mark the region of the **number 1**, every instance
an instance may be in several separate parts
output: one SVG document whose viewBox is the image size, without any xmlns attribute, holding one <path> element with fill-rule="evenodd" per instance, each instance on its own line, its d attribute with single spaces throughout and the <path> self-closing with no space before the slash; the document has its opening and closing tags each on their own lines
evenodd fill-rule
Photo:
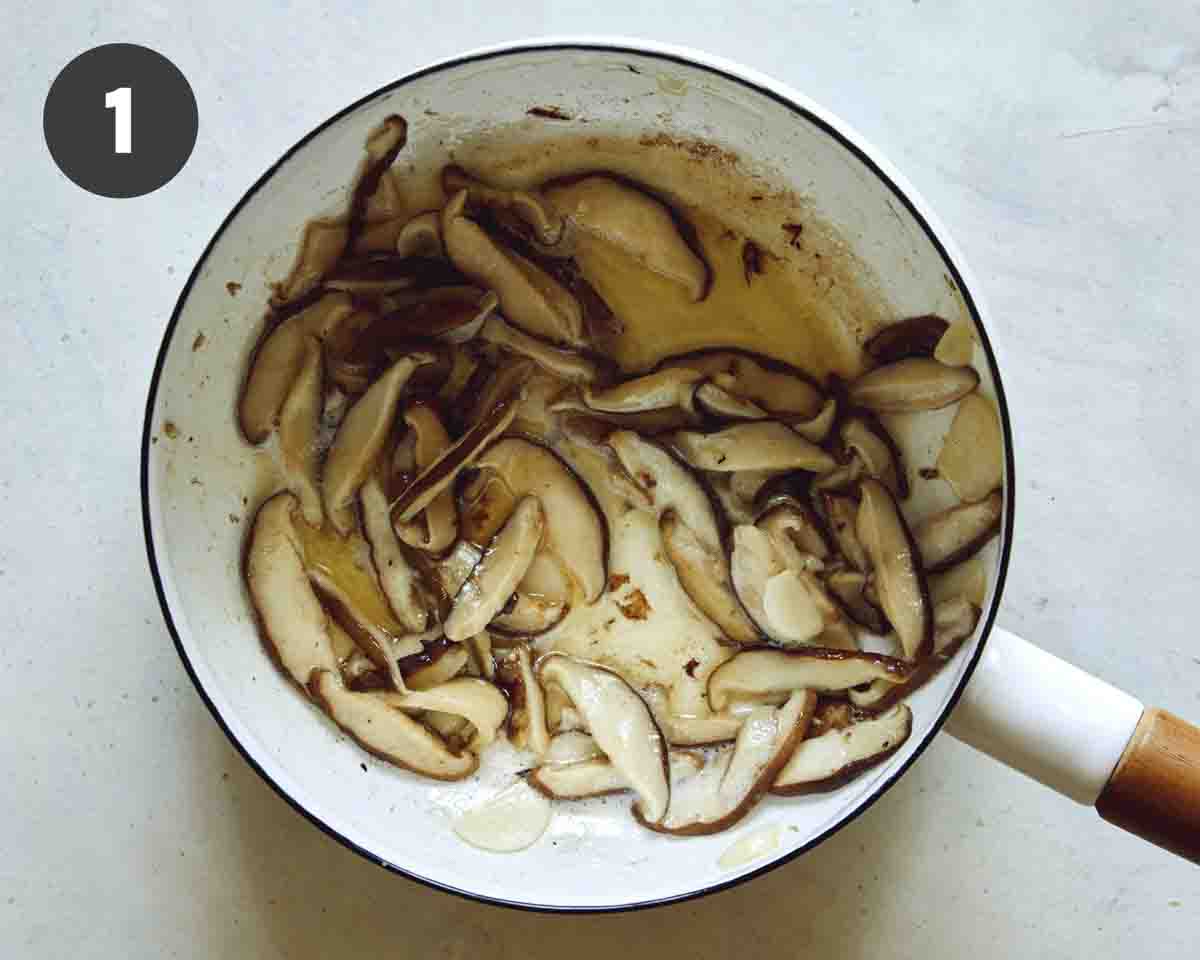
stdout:
<svg viewBox="0 0 1200 960">
<path fill-rule="evenodd" d="M 122 87 L 105 93 L 105 108 L 115 110 L 115 140 L 114 151 L 118 154 L 128 154 L 132 153 L 131 140 L 131 87 Z"/>
</svg>

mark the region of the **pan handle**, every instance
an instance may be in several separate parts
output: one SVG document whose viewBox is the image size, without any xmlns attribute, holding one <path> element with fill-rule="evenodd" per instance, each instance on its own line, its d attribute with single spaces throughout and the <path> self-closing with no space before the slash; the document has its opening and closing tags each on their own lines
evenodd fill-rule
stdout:
<svg viewBox="0 0 1200 960">
<path fill-rule="evenodd" d="M 1163 710 L 1145 708 L 1137 699 L 997 627 L 990 635 L 980 662 L 946 727 L 958 739 L 1084 805 L 1094 805 L 1103 819 L 1200 865 L 1200 729 Z"/>
</svg>

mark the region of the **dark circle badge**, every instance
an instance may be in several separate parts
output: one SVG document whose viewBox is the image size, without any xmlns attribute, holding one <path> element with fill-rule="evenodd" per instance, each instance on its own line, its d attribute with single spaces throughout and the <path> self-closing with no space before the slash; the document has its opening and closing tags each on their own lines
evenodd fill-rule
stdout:
<svg viewBox="0 0 1200 960">
<path fill-rule="evenodd" d="M 60 72 L 51 87 L 44 106 L 43 127 L 48 150 L 61 171 L 76 184 L 95 195 L 126 199 L 150 193 L 169 182 L 182 168 L 193 150 L 199 126 L 196 100 L 189 83 L 174 63 L 155 51 L 135 44 L 115 43 L 96 47 L 77 56 Z"/>
</svg>

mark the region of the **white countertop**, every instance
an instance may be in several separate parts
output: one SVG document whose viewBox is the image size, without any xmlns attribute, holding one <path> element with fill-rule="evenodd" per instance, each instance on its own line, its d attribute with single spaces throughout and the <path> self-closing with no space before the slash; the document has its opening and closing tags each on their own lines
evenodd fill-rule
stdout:
<svg viewBox="0 0 1200 960">
<path fill-rule="evenodd" d="M 137 490 L 142 407 L 159 338 L 186 275 L 227 210 L 284 149 L 342 105 L 419 65 L 487 42 L 568 31 L 636 34 L 708 49 L 777 76 L 839 113 L 886 152 L 927 197 L 962 246 L 991 308 L 1018 439 L 1017 535 L 1001 622 L 1149 702 L 1200 719 L 1200 652 L 1193 613 L 1200 575 L 1192 548 L 1200 524 L 1200 359 L 1196 281 L 1200 273 L 1200 16 L 1191 3 L 1024 1 L 990 5 L 938 1 L 689 3 L 664 13 L 642 3 L 354 3 L 354 13 L 218 1 L 202 3 L 8 5 L 4 15 L 4 81 L 0 91 L 0 259 L 3 275 L 0 586 L 8 667 L 0 718 L 0 957 L 113 957 L 663 957 L 1178 958 L 1194 955 L 1200 924 L 1200 870 L 1106 826 L 1095 817 L 942 736 L 893 790 L 856 822 L 795 863 L 724 894 L 659 911 L 612 917 L 540 917 L 471 904 L 394 877 L 343 849 L 293 812 L 239 759 L 190 686 L 163 624 L 147 571 Z M 148 44 L 170 57 L 189 78 L 199 100 L 200 139 L 185 170 L 159 193 L 126 202 L 91 197 L 58 174 L 41 139 L 41 106 L 55 73 L 84 48 L 119 40 Z"/>
</svg>

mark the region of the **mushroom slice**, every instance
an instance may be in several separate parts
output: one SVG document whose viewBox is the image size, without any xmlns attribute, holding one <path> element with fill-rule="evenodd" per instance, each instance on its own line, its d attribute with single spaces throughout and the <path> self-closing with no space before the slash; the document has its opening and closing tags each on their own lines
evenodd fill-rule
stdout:
<svg viewBox="0 0 1200 960">
<path fill-rule="evenodd" d="M 646 704 L 626 681 L 608 669 L 558 653 L 550 653 L 539 663 L 538 674 L 542 681 L 560 687 L 579 712 L 596 743 L 638 795 L 639 812 L 649 823 L 656 823 L 666 814 L 670 797 L 670 787 L 664 740 Z"/>
<path fill-rule="evenodd" d="M 293 517 L 299 501 L 290 493 L 280 493 L 267 500 L 258 510 L 252 528 L 245 563 L 245 578 L 258 618 L 263 639 L 281 666 L 304 690 L 314 669 L 339 672 L 338 658 L 335 654 L 328 617 L 313 590 L 305 570 L 303 548 L 295 532 Z"/>
<path fill-rule="evenodd" d="M 401 292 L 427 287 L 461 284 L 465 278 L 453 266 L 444 260 L 416 256 L 406 257 L 390 252 L 373 252 L 342 259 L 325 279 L 324 286 L 328 289 L 341 291 L 373 301 Z"/>
<path fill-rule="evenodd" d="M 626 429 L 648 435 L 652 435 L 692 425 L 697 421 L 693 413 L 679 407 L 669 407 L 630 413 L 613 413 L 595 410 L 589 407 L 577 390 L 569 389 L 547 407 L 550 413 L 565 414 L 563 421 L 565 433 L 585 431 L 592 442 L 602 442 L 614 429 Z"/>
<path fill-rule="evenodd" d="M 996 409 L 991 401 L 977 393 L 963 398 L 944 441 L 936 463 L 939 476 L 946 480 L 962 501 L 973 502 L 983 500 L 1002 485 L 1004 473 L 1004 438 Z"/>
<path fill-rule="evenodd" d="M 478 766 L 478 756 L 470 751 L 452 752 L 443 741 L 427 728 L 374 694 L 353 692 L 345 688 L 337 674 L 327 670 L 316 670 L 309 684 L 309 691 L 339 727 L 369 753 L 416 773 L 439 780 L 460 780 L 474 773 Z"/>
<path fill-rule="evenodd" d="M 528 848 L 544 834 L 552 817 L 552 806 L 550 800 L 523 781 L 518 780 L 489 800 L 460 816 L 453 826 L 455 834 L 470 845 L 495 853 L 512 853 Z"/>
<path fill-rule="evenodd" d="M 607 583 L 606 556 L 606 530 L 602 519 L 584 487 L 567 466 L 549 449 L 522 438 L 504 438 L 489 449 L 476 463 L 481 478 L 468 489 L 468 497 L 473 490 L 479 498 L 476 502 L 484 515 L 500 508 L 504 499 L 514 502 L 525 496 L 537 496 L 545 513 L 545 534 L 541 548 L 569 573 L 589 604 L 598 599 Z M 560 599 L 556 592 L 541 595 L 553 601 Z M 472 526 L 464 516 L 464 528 Z M 493 519 L 482 531 L 497 521 Z"/>
<path fill-rule="evenodd" d="M 441 234 L 441 218 L 440 211 L 434 210 L 424 212 L 413 217 L 404 224 L 397 236 L 395 251 L 402 257 L 422 256 L 432 258 L 443 256 L 445 252 Z"/>
<path fill-rule="evenodd" d="M 691 466 L 705 471 L 724 472 L 755 470 L 789 471 L 799 469 L 824 474 L 838 465 L 830 454 L 785 425 L 775 421 L 760 421 L 731 426 L 714 432 L 678 431 L 671 435 L 671 441 L 682 457 Z"/>
<path fill-rule="evenodd" d="M 516 645 L 499 665 L 498 674 L 501 683 L 508 692 L 511 705 L 509 717 L 509 736 L 515 746 L 530 750 L 540 757 L 549 749 L 550 738 L 547 717 L 548 698 L 534 671 L 532 653 L 528 643 L 521 642 Z"/>
<path fill-rule="evenodd" d="M 971 636 L 978 622 L 980 608 L 960 596 L 937 604 L 934 609 L 935 628 L 934 632 L 933 655 L 922 662 L 905 683 L 900 685 L 882 684 L 877 680 L 863 689 L 851 689 L 847 694 L 855 707 L 874 712 L 881 710 L 920 687 L 954 655 L 965 640 Z"/>
<path fill-rule="evenodd" d="M 713 711 L 723 711 L 733 700 L 777 701 L 797 690 L 806 689 L 824 693 L 841 691 L 879 679 L 899 684 L 913 672 L 911 665 L 892 657 L 867 652 L 807 648 L 787 650 L 761 648 L 741 651 L 713 671 L 708 679 L 708 702 Z"/>
<path fill-rule="evenodd" d="M 541 540 L 545 524 L 542 506 L 536 497 L 528 496 L 521 499 L 455 597 L 453 607 L 445 625 L 445 636 L 453 642 L 461 642 L 482 631 L 504 606 L 527 571 Z"/>
<path fill-rule="evenodd" d="M 447 488 L 433 498 L 418 518 L 411 522 L 400 526 L 396 533 L 411 546 L 435 553 L 440 553 L 448 549 L 458 537 L 458 516 L 452 491 Z M 413 455 L 415 468 L 419 471 L 425 470 L 451 446 L 450 438 L 435 409 L 427 404 L 416 404 L 407 408 L 403 418 L 414 436 Z"/>
<path fill-rule="evenodd" d="M 672 779 L 670 807 L 660 822 L 650 820 L 636 803 L 633 813 L 640 823 L 656 831 L 679 835 L 700 835 L 720 832 L 741 820 L 770 788 L 805 734 L 817 702 L 816 695 L 810 691 L 797 691 L 781 707 L 760 706 L 747 715 L 734 745 L 720 748 L 700 772 L 681 780 Z"/>
<path fill-rule="evenodd" d="M 870 568 L 868 556 L 860 540 L 857 528 L 857 518 L 860 507 L 851 497 L 824 492 L 822 498 L 830 529 L 839 551 L 849 564 L 860 572 L 867 572 Z"/>
<path fill-rule="evenodd" d="M 366 616 L 347 592 L 321 568 L 313 568 L 308 571 L 309 579 L 321 600 L 341 626 L 352 636 L 357 644 L 381 670 L 385 671 L 392 686 L 398 690 L 405 690 L 405 683 L 397 661 L 421 652 L 421 642 L 417 635 L 396 636 Z"/>
<path fill-rule="evenodd" d="M 531 261 L 514 252 L 502 249 L 485 231 L 463 214 L 468 191 L 461 191 L 449 201 L 442 214 L 442 234 L 448 255 L 458 269 L 484 287 L 496 291 L 505 316 L 527 332 L 555 342 L 576 346 L 584 344 L 583 311 L 577 299 L 555 279 Z"/>
<path fill-rule="evenodd" d="M 856 532 L 870 563 L 882 610 L 898 636 L 906 660 L 916 660 L 928 653 L 932 643 L 933 631 L 932 606 L 918 548 L 903 516 L 890 492 L 877 480 L 867 479 L 861 483 L 861 499 L 855 525 Z"/>
<path fill-rule="evenodd" d="M 908 705 L 900 704 L 878 717 L 860 721 L 840 729 L 834 729 L 800 743 L 774 781 L 771 792 L 778 795 L 793 795 L 829 789 L 844 783 L 867 768 L 884 760 L 903 745 L 911 733 L 912 715 Z"/>
<path fill-rule="evenodd" d="M 823 443 L 830 433 L 837 418 L 838 404 L 834 397 L 828 397 L 822 406 L 819 412 L 810 418 L 801 420 L 795 419 L 788 419 L 788 425 L 796 432 L 809 441 L 816 443 Z"/>
<path fill-rule="evenodd" d="M 317 477 L 317 445 L 323 402 L 322 356 L 319 341 L 310 335 L 306 340 L 304 359 L 299 373 L 292 385 L 282 406 L 279 419 L 279 447 L 282 470 L 287 486 L 300 500 L 302 517 L 311 526 L 320 526 L 324 519 Z"/>
<path fill-rule="evenodd" d="M 470 657 L 470 652 L 464 645 L 452 643 L 439 636 L 417 653 L 401 659 L 398 664 L 408 690 L 428 690 L 446 683 L 459 675 L 466 666 Z"/>
<path fill-rule="evenodd" d="M 582 392 L 583 401 L 590 410 L 618 414 L 645 412 L 675 407 L 690 408 L 692 394 L 703 375 L 695 371 L 681 367 L 674 367 L 636 378 L 602 390 L 594 390 L 586 386 Z"/>
<path fill-rule="evenodd" d="M 864 344 L 864 350 L 877 365 L 884 365 L 914 357 L 931 357 L 950 325 L 945 320 L 931 314 L 907 318 L 883 328 Z"/>
<path fill-rule="evenodd" d="M 336 220 L 318 219 L 308 222 L 304 228 L 296 259 L 285 281 L 280 285 L 279 294 L 283 302 L 295 301 L 317 287 L 328 272 L 333 269 L 345 250 L 348 236 L 347 224 Z"/>
<path fill-rule="evenodd" d="M 888 632 L 889 626 L 881 611 L 870 602 L 866 595 L 867 577 L 860 571 L 842 570 L 831 573 L 826 579 L 826 586 L 851 619 L 872 632 L 881 635 Z"/>
<path fill-rule="evenodd" d="M 343 294 L 326 294 L 305 309 L 291 315 L 281 322 L 262 339 L 254 352 L 238 404 L 238 418 L 243 434 L 250 443 L 259 444 L 269 436 L 286 398 L 305 361 L 307 339 L 310 335 L 322 339 L 339 326 L 353 311 L 350 296 Z"/>
<path fill-rule="evenodd" d="M 939 341 L 933 352 L 934 359 L 942 363 L 953 366 L 966 366 L 971 364 L 974 358 L 975 340 L 974 328 L 970 320 L 964 319 L 951 324 Z"/>
<path fill-rule="evenodd" d="M 721 551 L 721 540 L 712 505 L 706 492 L 691 472 L 665 449 L 631 431 L 619 430 L 609 435 L 607 442 L 628 475 L 646 494 L 652 507 L 660 514 L 671 509 L 709 550 Z"/>
<path fill-rule="evenodd" d="M 489 680 L 494 680 L 496 672 L 495 659 L 492 650 L 492 637 L 485 629 L 468 640 L 465 645 L 470 649 L 472 662 L 480 675 Z"/>
<path fill-rule="evenodd" d="M 581 763 L 589 760 L 604 759 L 604 755 L 590 735 L 578 730 L 569 730 L 557 734 L 552 737 L 542 759 L 544 765 L 558 766 Z"/>
<path fill-rule="evenodd" d="M 816 493 L 827 493 L 848 494 L 856 489 L 859 481 L 865 472 L 865 467 L 860 459 L 856 456 L 852 455 L 847 463 L 840 465 L 835 469 L 812 480 L 810 490 Z"/>
<path fill-rule="evenodd" d="M 720 629 L 725 636 L 735 644 L 749 644 L 760 640 L 760 632 L 742 608 L 730 577 L 730 567 L 723 552 L 710 549 L 674 510 L 668 510 L 660 517 L 660 531 L 665 553 L 678 578 L 680 585 L 699 610 Z"/>
<path fill-rule="evenodd" d="M 984 499 L 976 503 L 959 504 L 926 519 L 913 532 L 924 568 L 928 574 L 939 573 L 970 558 L 998 533 L 1003 509 L 1003 499 L 1000 490 L 995 490 Z"/>
<path fill-rule="evenodd" d="M 649 270 L 680 285 L 693 303 L 706 297 L 710 281 L 709 269 L 687 243 L 666 206 L 640 190 L 610 177 L 595 175 L 549 189 L 545 195 L 582 232 L 604 241 L 621 250 Z"/>
<path fill-rule="evenodd" d="M 325 507 L 336 530 L 344 536 L 354 528 L 354 518 L 351 506 L 359 488 L 370 472 L 390 432 L 401 393 L 409 379 L 419 366 L 433 360 L 432 354 L 416 354 L 401 358 L 350 408 L 336 433 L 326 460 L 324 472 Z"/>
<path fill-rule="evenodd" d="M 694 396 L 696 405 L 704 412 L 715 417 L 734 420 L 764 420 L 769 416 L 764 409 L 754 402 L 739 397 L 710 382 L 703 382 L 696 388 Z"/>
<path fill-rule="evenodd" d="M 423 690 L 400 693 L 386 693 L 378 695 L 383 701 L 394 707 L 407 711 L 419 710 L 436 711 L 461 717 L 470 722 L 477 730 L 476 743 L 480 747 L 491 744 L 507 718 L 509 706 L 507 698 L 496 686 L 482 679 L 471 677 L 458 677 L 437 686 Z"/>
<path fill-rule="evenodd" d="M 485 321 L 498 307 L 499 301 L 495 293 L 467 284 L 453 284 L 396 293 L 384 298 L 380 305 L 382 314 L 361 346 L 357 347 L 358 353 L 370 348 L 380 351 L 414 338 L 433 338 L 452 343 L 463 343 L 475 338 Z"/>
<path fill-rule="evenodd" d="M 743 607 L 764 634 L 779 642 L 793 644 L 810 642 L 824 630 L 825 624 L 821 611 L 807 584 L 797 571 L 788 569 L 766 533 L 754 526 L 740 525 L 734 529 L 731 562 L 732 582 Z"/>
<path fill-rule="evenodd" d="M 527 782 L 540 792 L 553 799 L 576 800 L 622 792 L 632 789 L 629 782 L 613 763 L 602 756 L 575 762 L 544 765 L 531 772 L 527 777 Z M 669 750 L 668 755 L 669 775 L 672 783 L 680 783 L 700 772 L 704 766 L 704 756 L 698 752 L 689 750 Z"/>
<path fill-rule="evenodd" d="M 789 561 L 786 565 L 799 568 L 804 565 L 800 560 L 803 554 L 821 561 L 827 560 L 831 554 L 825 525 L 812 509 L 805 502 L 793 497 L 781 496 L 772 499 L 756 521 L 755 526 L 770 538 L 775 548 Z"/>
<path fill-rule="evenodd" d="M 742 352 L 726 350 L 711 350 L 682 355 L 665 361 L 662 368 L 684 367 L 692 369 L 730 393 L 759 405 L 773 416 L 813 418 L 826 414 L 826 399 L 821 390 L 800 372 Z"/>
<path fill-rule="evenodd" d="M 498 633 L 513 636 L 536 636 L 546 632 L 558 624 L 568 612 L 569 606 L 553 597 L 532 596 L 518 591 L 503 612 L 495 617 L 489 626 Z"/>
<path fill-rule="evenodd" d="M 532 230 L 534 240 L 542 246 L 554 247 L 563 239 L 564 219 L 552 203 L 537 190 L 509 190 L 492 187 L 472 177 L 460 167 L 450 164 L 442 172 L 442 187 L 447 196 L 453 196 L 462 191 L 467 191 L 469 204 L 513 213 Z"/>
<path fill-rule="evenodd" d="M 988 585 L 988 572 L 980 555 L 977 554 L 968 560 L 955 566 L 940 574 L 931 575 L 928 579 L 931 597 L 935 605 L 957 597 L 962 597 L 982 608 L 987 597 Z"/>
<path fill-rule="evenodd" d="M 364 535 L 370 547 L 372 561 L 381 590 L 397 620 L 410 632 L 419 633 L 426 629 L 428 614 L 416 574 L 407 561 L 390 521 L 388 500 L 377 476 L 373 474 L 364 481 L 360 494 Z"/>
<path fill-rule="evenodd" d="M 642 696 L 668 743 L 673 747 L 690 746 L 706 746 L 730 741 L 735 738 L 753 704 L 734 703 L 726 710 L 716 713 L 708 710 L 695 714 L 679 714 L 672 711 L 667 690 L 659 685 L 649 685 L 642 692 Z"/>
<path fill-rule="evenodd" d="M 841 423 L 840 436 L 843 447 L 854 455 L 862 464 L 867 474 L 879 480 L 898 498 L 906 499 L 909 493 L 909 485 L 903 457 L 893 439 L 879 420 L 869 414 L 855 413 Z"/>
<path fill-rule="evenodd" d="M 980 381 L 978 375 L 972 367 L 950 367 L 928 358 L 913 357 L 874 369 L 857 380 L 849 387 L 849 397 L 854 404 L 876 412 L 897 413 L 933 410 L 948 406 L 973 391 Z"/>
<path fill-rule="evenodd" d="M 369 133 L 365 146 L 366 156 L 363 168 L 352 191 L 347 219 L 346 250 L 353 250 L 365 224 L 368 204 L 379 188 L 380 182 L 406 144 L 408 135 L 407 121 L 401 115 L 393 114 L 385 117 L 381 124 Z"/>
<path fill-rule="evenodd" d="M 561 380 L 579 384 L 590 383 L 597 379 L 599 373 L 595 363 L 576 352 L 555 347 L 519 330 L 508 324 L 499 315 L 492 315 L 484 323 L 479 334 L 481 339 L 526 357 Z"/>
<path fill-rule="evenodd" d="M 515 396 L 508 396 L 497 401 L 486 414 L 416 477 L 392 505 L 392 519 L 394 524 L 407 523 L 428 506 L 444 491 L 449 490 L 460 472 L 471 465 L 492 442 L 510 426 L 516 415 L 519 405 Z"/>
</svg>

